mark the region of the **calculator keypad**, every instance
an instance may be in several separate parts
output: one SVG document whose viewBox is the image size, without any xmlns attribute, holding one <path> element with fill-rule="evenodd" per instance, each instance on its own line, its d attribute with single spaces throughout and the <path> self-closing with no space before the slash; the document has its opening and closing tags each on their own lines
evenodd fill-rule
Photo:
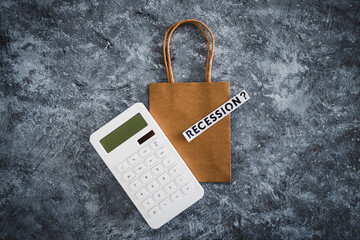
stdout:
<svg viewBox="0 0 360 240">
<path fill-rule="evenodd" d="M 136 154 L 132 155 L 132 156 L 128 158 L 128 163 L 129 161 L 130 165 L 133 165 L 139 162 L 140 160 L 139 156 Z"/>
<path fill-rule="evenodd" d="M 143 173 L 146 169 L 145 165 L 142 163 L 141 163 L 134 168 L 135 173 L 139 174 Z"/>
<path fill-rule="evenodd" d="M 159 188 L 159 184 L 155 181 L 151 182 L 151 183 L 147 185 L 148 190 L 151 192 L 153 192 Z"/>
<path fill-rule="evenodd" d="M 173 177 L 178 175 L 180 172 L 179 166 L 177 165 L 173 166 L 175 167 L 170 168 L 169 173 L 170 171 L 171 176 L 173 176 Z"/>
<path fill-rule="evenodd" d="M 155 207 L 148 212 L 151 217 L 157 217 L 160 213 L 160 209 L 157 207 Z"/>
<path fill-rule="evenodd" d="M 142 147 L 137 153 L 132 155 L 125 161 L 116 166 L 117 170 L 122 174 L 123 178 L 128 184 L 129 188 L 140 202 L 147 212 L 150 217 L 155 218 L 160 215 L 162 211 L 168 208 L 173 204 L 177 202 L 185 195 L 190 193 L 194 189 L 179 165 L 176 162 L 175 157 L 172 157 L 167 147 L 163 145 L 163 140 L 158 137 L 150 142 L 149 144 Z"/>
<path fill-rule="evenodd" d="M 170 207 L 171 203 L 169 199 L 167 199 L 165 200 L 158 205 L 163 209 L 167 209 L 166 208 Z"/>
<path fill-rule="evenodd" d="M 142 200 L 148 196 L 148 192 L 144 189 L 141 189 L 140 191 L 136 193 L 137 198 L 140 200 Z"/>
<path fill-rule="evenodd" d="M 151 199 L 153 198 L 149 198 L 147 199 L 144 201 L 143 201 L 142 205 L 143 205 L 145 209 L 149 209 L 155 205 L 155 202 Z"/>
<path fill-rule="evenodd" d="M 117 170 L 118 169 L 120 173 L 122 173 L 129 168 L 129 166 L 127 162 L 123 162 L 117 166 Z"/>
<path fill-rule="evenodd" d="M 128 182 L 129 181 L 130 181 L 135 178 L 135 174 L 131 171 L 129 171 L 123 175 L 124 180 Z"/>
<path fill-rule="evenodd" d="M 162 148 L 156 152 L 157 157 L 161 159 L 165 157 L 167 154 L 167 149 L 164 147 Z"/>
<path fill-rule="evenodd" d="M 158 161 L 155 156 L 151 155 L 153 156 L 151 156 L 146 159 L 145 158 L 145 163 L 149 166 L 151 166 Z"/>
<path fill-rule="evenodd" d="M 175 192 L 175 193 L 171 195 L 171 199 L 175 202 L 179 201 L 181 199 L 182 195 L 180 192 L 181 191 L 179 191 Z"/>
<path fill-rule="evenodd" d="M 170 184 L 165 185 L 164 189 L 169 193 L 171 193 L 175 191 L 176 189 L 176 185 L 172 182 L 168 183 Z"/>
<path fill-rule="evenodd" d="M 150 143 L 150 147 L 155 150 L 156 149 L 158 149 L 161 145 L 162 143 L 160 139 L 158 138 L 154 140 Z"/>
<path fill-rule="evenodd" d="M 186 194 L 190 193 L 192 189 L 192 185 L 193 184 L 189 183 L 188 184 L 183 187 L 182 186 L 182 191 Z"/>
<path fill-rule="evenodd" d="M 153 196 L 156 201 L 160 201 L 164 199 L 166 196 L 166 195 L 163 190 L 160 190 L 153 195 Z"/>
<path fill-rule="evenodd" d="M 140 178 L 143 183 L 146 183 L 150 181 L 153 177 L 151 173 L 150 172 L 146 172 L 148 173 L 143 174 Z"/>
<path fill-rule="evenodd" d="M 170 167 L 175 161 L 173 157 L 169 157 L 167 158 L 162 162 L 165 167 Z"/>
<path fill-rule="evenodd" d="M 149 147 L 147 146 L 143 147 L 139 152 L 139 153 L 141 157 L 145 157 L 151 153 L 151 151 Z"/>
<path fill-rule="evenodd" d="M 183 175 L 181 175 L 175 179 L 176 183 L 180 186 L 184 185 L 187 181 L 187 180 L 186 176 L 182 174 Z"/>
<path fill-rule="evenodd" d="M 152 172 L 154 175 L 158 175 L 163 172 L 164 169 L 163 168 L 161 165 L 162 164 L 160 164 L 156 165 L 156 166 L 152 168 Z"/>
<path fill-rule="evenodd" d="M 159 180 L 160 184 L 166 184 L 169 180 L 170 182 L 170 178 L 171 179 L 167 173 L 162 174 L 159 178 L 158 176 L 158 182 Z"/>
<path fill-rule="evenodd" d="M 139 189 L 141 186 L 141 184 L 139 180 L 137 180 L 133 181 L 131 184 L 130 182 L 130 186 L 131 190 L 135 191 Z"/>
</svg>

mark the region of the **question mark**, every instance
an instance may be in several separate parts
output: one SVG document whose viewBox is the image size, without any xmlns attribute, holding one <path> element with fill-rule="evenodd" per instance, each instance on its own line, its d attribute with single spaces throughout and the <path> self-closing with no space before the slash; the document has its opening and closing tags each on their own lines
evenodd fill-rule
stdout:
<svg viewBox="0 0 360 240">
<path fill-rule="evenodd" d="M 241 92 L 240 95 L 241 96 L 246 99 L 246 96 L 245 92 Z"/>
</svg>

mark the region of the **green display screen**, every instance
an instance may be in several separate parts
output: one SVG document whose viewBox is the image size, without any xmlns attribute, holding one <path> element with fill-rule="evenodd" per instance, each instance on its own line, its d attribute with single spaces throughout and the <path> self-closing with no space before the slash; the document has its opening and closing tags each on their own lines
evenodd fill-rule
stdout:
<svg viewBox="0 0 360 240">
<path fill-rule="evenodd" d="M 101 145 L 103 146 L 107 153 L 111 152 L 114 149 L 123 143 L 148 125 L 141 115 L 142 114 L 138 113 L 130 119 L 106 136 L 100 140 Z"/>
</svg>

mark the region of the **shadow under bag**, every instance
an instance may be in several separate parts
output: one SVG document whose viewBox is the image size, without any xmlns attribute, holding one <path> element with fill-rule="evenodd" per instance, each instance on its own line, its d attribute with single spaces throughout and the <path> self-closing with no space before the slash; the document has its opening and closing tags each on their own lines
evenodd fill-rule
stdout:
<svg viewBox="0 0 360 240">
<path fill-rule="evenodd" d="M 182 134 L 185 130 L 230 99 L 230 86 L 229 82 L 211 82 L 211 68 L 214 51 L 214 38 L 209 28 L 201 22 L 196 20 L 189 19 L 177 23 L 171 26 L 167 31 L 164 39 L 163 50 L 165 65 L 168 77 L 168 83 L 151 83 L 149 86 L 149 94 L 150 112 L 195 176 L 199 182 L 231 182 L 231 155 L 230 132 L 230 116 L 228 115 L 189 143 Z M 194 25 L 200 29 L 207 41 L 207 55 L 206 82 L 196 82 L 174 83 L 171 65 L 169 45 L 171 37 L 175 29 L 183 23 L 189 23 Z M 211 37 L 212 47 L 210 55 L 209 40 L 202 27 L 208 31 Z"/>
</svg>

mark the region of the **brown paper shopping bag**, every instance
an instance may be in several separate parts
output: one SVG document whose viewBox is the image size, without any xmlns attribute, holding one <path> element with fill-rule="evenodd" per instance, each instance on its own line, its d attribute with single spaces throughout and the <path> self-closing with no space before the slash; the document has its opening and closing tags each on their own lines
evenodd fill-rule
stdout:
<svg viewBox="0 0 360 240">
<path fill-rule="evenodd" d="M 195 176 L 201 182 L 231 182 L 231 160 L 230 137 L 230 116 L 228 115 L 192 141 L 188 143 L 182 134 L 185 130 L 214 110 L 225 102 L 229 100 L 230 96 L 229 82 L 211 82 L 211 68 L 214 51 L 214 38 L 209 28 L 201 22 L 196 20 L 189 19 L 177 23 L 170 27 L 165 35 L 163 49 L 164 59 L 168 77 L 168 83 L 151 83 L 149 86 L 149 92 L 150 112 Z M 174 83 L 171 65 L 169 45 L 171 36 L 176 28 L 183 23 L 191 23 L 200 29 L 207 41 L 208 50 L 207 55 L 206 82 L 196 82 Z M 212 47 L 210 55 L 209 40 L 202 27 L 208 31 L 211 37 Z"/>
</svg>

